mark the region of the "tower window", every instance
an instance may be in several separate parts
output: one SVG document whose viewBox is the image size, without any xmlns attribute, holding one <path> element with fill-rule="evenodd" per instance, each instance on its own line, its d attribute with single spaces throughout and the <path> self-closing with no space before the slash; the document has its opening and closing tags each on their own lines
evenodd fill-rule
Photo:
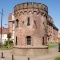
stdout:
<svg viewBox="0 0 60 60">
<path fill-rule="evenodd" d="M 44 45 L 44 36 L 43 38 L 42 45 Z"/>
<path fill-rule="evenodd" d="M 19 27 L 19 21 L 20 20 L 16 19 L 16 27 Z"/>
<path fill-rule="evenodd" d="M 28 16 L 27 23 L 28 27 L 30 24 L 30 18 Z"/>
<path fill-rule="evenodd" d="M 17 37 L 16 35 L 16 40 L 15 44 L 17 45 Z"/>
<path fill-rule="evenodd" d="M 27 37 L 27 45 L 31 45 L 31 36 L 27 36 L 26 39 Z"/>
</svg>

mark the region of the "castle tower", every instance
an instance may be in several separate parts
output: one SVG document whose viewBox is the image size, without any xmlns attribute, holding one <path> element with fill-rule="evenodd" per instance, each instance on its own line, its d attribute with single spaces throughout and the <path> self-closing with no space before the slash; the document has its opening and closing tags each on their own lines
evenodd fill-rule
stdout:
<svg viewBox="0 0 60 60">
<path fill-rule="evenodd" d="M 14 7 L 14 13 L 15 21 L 14 19 L 15 27 L 14 32 L 15 30 L 14 37 L 14 49 L 15 53 L 22 55 L 38 55 L 42 53 L 43 52 L 44 54 L 47 50 L 47 21 L 48 11 L 48 7 L 45 5 L 40 3 L 32 2 L 34 3 L 30 2 L 25 3 L 19 4 Z"/>
</svg>

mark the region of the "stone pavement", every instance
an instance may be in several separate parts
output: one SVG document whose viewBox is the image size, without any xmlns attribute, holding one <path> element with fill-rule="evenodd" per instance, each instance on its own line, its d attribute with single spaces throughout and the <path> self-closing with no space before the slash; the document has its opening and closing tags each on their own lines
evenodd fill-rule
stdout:
<svg viewBox="0 0 60 60">
<path fill-rule="evenodd" d="M 28 57 L 31 59 L 29 60 L 53 60 L 57 57 L 60 56 L 60 52 L 58 52 L 58 47 L 54 48 L 50 48 L 49 50 L 49 53 L 45 55 L 37 56 L 19 56 L 14 55 L 14 59 L 17 60 L 28 60 Z M 11 51 L 13 50 L 0 50 L 0 60 L 12 60 L 12 54 Z M 3 52 L 5 58 L 2 59 L 1 56 L 1 52 Z"/>
</svg>

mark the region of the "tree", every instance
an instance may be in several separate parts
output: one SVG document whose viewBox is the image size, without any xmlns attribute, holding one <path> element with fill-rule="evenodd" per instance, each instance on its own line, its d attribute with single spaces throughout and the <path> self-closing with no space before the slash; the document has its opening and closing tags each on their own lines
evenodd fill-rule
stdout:
<svg viewBox="0 0 60 60">
<path fill-rule="evenodd" d="M 8 49 L 9 47 L 9 41 L 11 37 L 11 33 L 9 33 L 7 34 L 8 42 Z"/>
</svg>

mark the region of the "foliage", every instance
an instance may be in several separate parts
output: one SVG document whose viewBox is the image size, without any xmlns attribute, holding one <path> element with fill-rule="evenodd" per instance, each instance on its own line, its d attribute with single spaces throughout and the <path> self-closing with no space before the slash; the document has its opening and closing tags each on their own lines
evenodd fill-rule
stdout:
<svg viewBox="0 0 60 60">
<path fill-rule="evenodd" d="M 13 47 L 14 45 L 12 40 L 6 40 L 4 44 L 0 43 L 0 50 L 8 50 L 13 49 Z"/>
<path fill-rule="evenodd" d="M 55 60 L 60 60 L 60 57 L 56 57 L 58 58 L 55 58 Z"/>
<path fill-rule="evenodd" d="M 4 46 L 7 47 L 8 47 L 9 44 L 9 47 L 13 47 L 13 41 L 11 40 L 7 40 L 6 42 L 5 40 Z"/>
</svg>

